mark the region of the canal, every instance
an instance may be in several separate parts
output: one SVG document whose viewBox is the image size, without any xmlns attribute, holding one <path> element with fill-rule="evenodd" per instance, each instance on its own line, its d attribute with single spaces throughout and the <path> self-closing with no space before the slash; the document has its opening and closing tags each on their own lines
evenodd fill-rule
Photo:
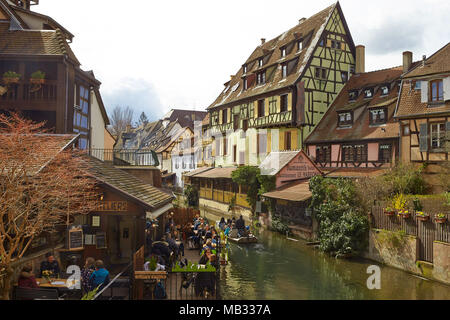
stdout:
<svg viewBox="0 0 450 320">
<path fill-rule="evenodd" d="M 252 245 L 242 245 L 230 244 L 229 264 L 221 268 L 221 294 L 223 299 L 237 300 L 260 299 L 290 300 L 329 299 L 450 299 L 450 287 L 436 282 L 428 281 L 399 270 L 388 267 L 381 267 L 381 290 L 369 290 L 366 285 L 367 277 L 367 267 L 376 263 L 368 260 L 360 259 L 343 260 L 331 258 L 300 241 L 298 242 L 287 240 L 285 236 L 268 231 L 263 231 L 258 234 L 259 243 Z"/>
</svg>

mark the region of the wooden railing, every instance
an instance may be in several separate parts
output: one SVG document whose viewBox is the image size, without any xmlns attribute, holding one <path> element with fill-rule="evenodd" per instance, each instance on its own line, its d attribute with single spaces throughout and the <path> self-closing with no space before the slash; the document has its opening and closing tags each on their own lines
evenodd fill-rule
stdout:
<svg viewBox="0 0 450 320">
<path fill-rule="evenodd" d="M 44 84 L 32 84 L 27 81 L 21 81 L 15 84 L 11 84 L 7 85 L 7 91 L 4 95 L 0 97 L 0 101 L 26 101 L 30 102 L 37 101 L 57 101 L 57 87 L 58 89 L 57 81 L 50 80 L 46 80 Z"/>
<path fill-rule="evenodd" d="M 430 215 L 427 221 L 421 221 L 414 210 L 408 210 L 409 216 L 408 218 L 404 218 L 396 214 L 392 216 L 388 216 L 384 211 L 388 203 L 380 203 L 372 208 L 371 221 L 372 227 L 376 229 L 382 229 L 395 232 L 402 231 L 409 235 L 419 238 L 419 254 L 420 260 L 431 262 L 433 262 L 433 242 L 436 241 L 450 243 L 450 225 L 448 219 L 450 218 L 450 214 L 446 214 L 447 220 L 445 223 L 437 223 L 435 220 L 435 214 L 440 212 L 436 212 L 432 209 L 422 211 Z"/>
<path fill-rule="evenodd" d="M 115 163 L 115 165 L 134 166 L 155 166 L 156 162 L 151 151 L 144 151 L 137 149 L 90 149 L 90 155 L 102 161 Z"/>
</svg>

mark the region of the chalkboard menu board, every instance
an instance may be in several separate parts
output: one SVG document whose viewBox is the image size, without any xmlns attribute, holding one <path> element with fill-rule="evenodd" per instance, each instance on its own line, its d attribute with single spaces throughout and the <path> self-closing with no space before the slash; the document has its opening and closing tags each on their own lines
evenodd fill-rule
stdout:
<svg viewBox="0 0 450 320">
<path fill-rule="evenodd" d="M 102 249 L 107 247 L 106 244 L 106 234 L 103 232 L 96 234 L 96 248 L 98 249 Z"/>
<path fill-rule="evenodd" d="M 83 243 L 83 233 L 82 229 L 71 229 L 73 230 L 69 230 L 69 249 L 72 250 L 82 249 L 84 248 Z"/>
</svg>

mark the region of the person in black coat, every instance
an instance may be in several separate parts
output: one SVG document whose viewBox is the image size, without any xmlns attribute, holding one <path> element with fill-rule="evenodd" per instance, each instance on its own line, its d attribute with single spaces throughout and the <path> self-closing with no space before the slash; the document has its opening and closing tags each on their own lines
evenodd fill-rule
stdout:
<svg viewBox="0 0 450 320">
<path fill-rule="evenodd" d="M 48 271 L 52 272 L 52 273 L 51 277 L 56 278 L 58 278 L 60 273 L 60 269 L 58 261 L 54 258 L 53 254 L 49 252 L 44 256 L 46 256 L 46 260 L 41 263 L 40 268 L 40 276 L 42 279 L 43 275 L 43 271 Z"/>
</svg>

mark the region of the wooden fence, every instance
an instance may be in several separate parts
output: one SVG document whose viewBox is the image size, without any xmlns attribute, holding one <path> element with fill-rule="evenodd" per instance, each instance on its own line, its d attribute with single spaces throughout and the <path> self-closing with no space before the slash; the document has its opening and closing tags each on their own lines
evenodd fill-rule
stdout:
<svg viewBox="0 0 450 320">
<path fill-rule="evenodd" d="M 436 241 L 450 243 L 450 225 L 448 221 L 450 216 L 448 213 L 447 216 L 447 221 L 442 224 L 436 222 L 434 218 L 436 212 L 424 210 L 427 214 L 430 214 L 428 221 L 420 221 L 414 210 L 409 210 L 410 217 L 406 218 L 400 216 L 396 214 L 393 216 L 389 216 L 384 212 L 385 204 L 381 203 L 372 208 L 371 224 L 373 228 L 391 231 L 403 231 L 408 235 L 415 236 L 419 241 L 419 259 L 423 261 L 433 262 L 433 242 Z"/>
<path fill-rule="evenodd" d="M 175 225 L 179 225 L 183 226 L 189 223 L 193 223 L 193 220 L 196 214 L 200 215 L 200 211 L 196 209 L 190 208 L 183 208 L 177 207 L 179 208 L 175 208 L 172 210 L 174 213 L 174 219 Z"/>
</svg>

